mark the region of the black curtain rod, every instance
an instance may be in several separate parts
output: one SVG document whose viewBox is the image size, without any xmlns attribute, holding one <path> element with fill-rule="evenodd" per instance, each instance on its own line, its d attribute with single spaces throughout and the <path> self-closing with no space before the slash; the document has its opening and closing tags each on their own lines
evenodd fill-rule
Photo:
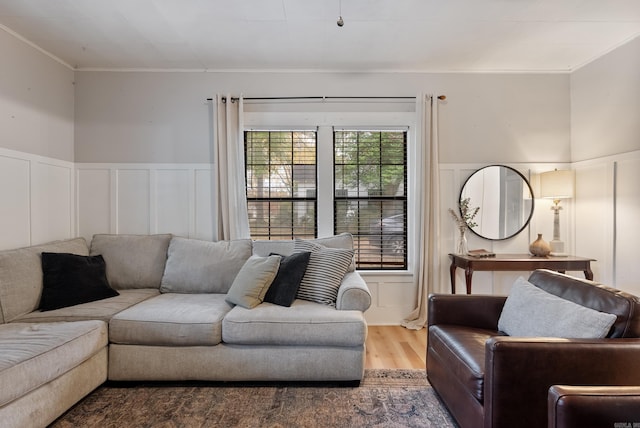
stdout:
<svg viewBox="0 0 640 428">
<path fill-rule="evenodd" d="M 397 97 L 389 96 L 363 96 L 359 97 L 353 96 L 335 96 L 331 97 L 321 96 L 302 96 L 298 97 L 247 97 L 243 99 L 248 101 L 255 100 L 318 100 L 341 99 L 408 99 L 415 100 L 417 97 L 405 97 L 401 96 Z M 437 98 L 440 100 L 445 100 L 447 96 L 443 95 L 439 95 Z M 239 98 L 235 97 L 231 97 L 232 102 L 236 102 Z M 207 98 L 207 101 L 213 101 L 213 98 Z"/>
</svg>

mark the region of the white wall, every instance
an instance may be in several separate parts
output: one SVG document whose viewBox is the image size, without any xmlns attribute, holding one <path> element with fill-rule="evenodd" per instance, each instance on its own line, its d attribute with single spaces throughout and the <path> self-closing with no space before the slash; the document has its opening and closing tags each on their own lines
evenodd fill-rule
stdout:
<svg viewBox="0 0 640 428">
<path fill-rule="evenodd" d="M 33 47 L 0 29 L 0 146 L 0 249 L 19 247 L 75 236 L 73 161 L 74 151 L 74 72 Z"/>
<path fill-rule="evenodd" d="M 640 110 L 640 37 L 571 74 L 571 143 L 572 157 L 576 171 L 576 220 L 575 225 L 576 251 L 598 259 L 594 266 L 595 279 L 635 294 L 640 294 L 640 266 L 634 256 L 640 239 L 637 222 L 640 217 L 640 185 Z"/>
<path fill-rule="evenodd" d="M 32 245 L 76 236 L 74 221 L 75 192 L 73 175 L 74 165 L 70 162 L 0 148 L 0 220 L 0 250 Z"/>
<path fill-rule="evenodd" d="M 179 236 L 208 240 L 212 239 L 213 233 L 211 196 L 211 164 L 87 164 L 77 163 L 76 167 L 77 189 L 77 230 L 79 235 L 90 241 L 95 233 L 114 233 L 143 234 L 172 233 Z"/>
</svg>

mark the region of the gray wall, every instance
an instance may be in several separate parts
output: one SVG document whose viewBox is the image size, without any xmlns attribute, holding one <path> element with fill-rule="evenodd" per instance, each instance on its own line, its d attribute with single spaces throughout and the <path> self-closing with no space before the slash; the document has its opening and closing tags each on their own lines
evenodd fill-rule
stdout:
<svg viewBox="0 0 640 428">
<path fill-rule="evenodd" d="M 73 161 L 74 151 L 74 72 L 69 68 L 57 62 L 0 28 L 0 148 L 4 148 L 66 161 Z"/>
<path fill-rule="evenodd" d="M 571 126 L 572 138 L 571 149 L 573 162 L 628 152 L 640 149 L 640 36 L 636 39 L 571 74 Z"/>
<path fill-rule="evenodd" d="M 204 100 L 218 93 L 242 94 L 247 97 L 266 96 L 414 96 L 420 93 L 446 94 L 448 100 L 440 105 L 440 161 L 461 163 L 566 162 L 571 160 L 570 137 L 569 74 L 513 74 L 335 73 L 282 73 L 78 72 L 76 77 L 75 156 L 77 162 L 164 163 L 208 162 L 210 158 L 210 107 Z"/>
</svg>

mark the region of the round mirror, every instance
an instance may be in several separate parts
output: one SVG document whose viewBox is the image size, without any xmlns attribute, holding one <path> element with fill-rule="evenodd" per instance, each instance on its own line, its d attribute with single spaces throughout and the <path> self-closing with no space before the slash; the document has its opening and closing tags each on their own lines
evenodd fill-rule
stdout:
<svg viewBox="0 0 640 428">
<path fill-rule="evenodd" d="M 469 199 L 468 207 L 472 210 L 479 206 L 478 214 L 469 222 L 474 227 L 468 227 L 479 236 L 491 240 L 501 240 L 510 238 L 516 235 L 526 227 L 532 216 L 534 208 L 534 201 L 533 194 L 530 184 L 522 174 L 510 167 L 499 165 L 492 165 L 480 169 L 475 172 L 467 179 L 462 187 L 459 200 Z"/>
</svg>

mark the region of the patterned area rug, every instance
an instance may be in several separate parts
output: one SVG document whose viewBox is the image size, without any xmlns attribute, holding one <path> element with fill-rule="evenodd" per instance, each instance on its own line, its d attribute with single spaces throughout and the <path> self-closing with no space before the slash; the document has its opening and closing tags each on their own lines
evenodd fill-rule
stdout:
<svg viewBox="0 0 640 428">
<path fill-rule="evenodd" d="M 455 424 L 427 381 L 424 370 L 377 370 L 366 370 L 364 379 L 358 387 L 349 387 L 326 383 L 185 383 L 165 383 L 107 384 L 97 389 L 51 425 L 57 428 L 78 427 L 240 427 L 279 428 L 302 427 L 413 427 L 456 428 Z"/>
</svg>

